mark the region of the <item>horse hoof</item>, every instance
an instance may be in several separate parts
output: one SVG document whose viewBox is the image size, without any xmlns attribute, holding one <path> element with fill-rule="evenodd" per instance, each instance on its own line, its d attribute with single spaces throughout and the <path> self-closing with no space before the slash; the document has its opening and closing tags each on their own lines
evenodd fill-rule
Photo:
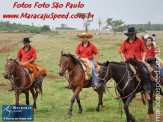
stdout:
<svg viewBox="0 0 163 122">
<path fill-rule="evenodd" d="M 71 118 L 72 114 L 68 114 L 68 118 Z"/>
<path fill-rule="evenodd" d="M 80 114 L 82 114 L 82 111 L 77 112 Z"/>
<path fill-rule="evenodd" d="M 100 106 L 104 108 L 106 106 L 103 104 Z"/>
<path fill-rule="evenodd" d="M 36 112 L 37 109 L 35 108 L 33 108 L 33 112 Z"/>
<path fill-rule="evenodd" d="M 149 114 L 150 118 L 154 118 L 154 114 L 150 114 L 150 116 Z"/>
<path fill-rule="evenodd" d="M 145 116 L 145 120 L 146 122 L 151 119 L 150 118 L 149 114 L 148 113 L 146 117 Z"/>
</svg>

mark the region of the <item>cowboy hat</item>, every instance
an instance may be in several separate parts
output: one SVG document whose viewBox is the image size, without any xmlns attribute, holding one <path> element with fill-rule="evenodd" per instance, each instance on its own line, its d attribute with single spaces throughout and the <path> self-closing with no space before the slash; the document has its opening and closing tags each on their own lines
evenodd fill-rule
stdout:
<svg viewBox="0 0 163 122">
<path fill-rule="evenodd" d="M 77 37 L 81 38 L 86 37 L 89 39 L 90 39 L 94 36 L 91 34 L 87 33 L 83 33 L 81 34 L 77 34 Z"/>
<path fill-rule="evenodd" d="M 23 41 L 23 43 L 27 43 L 32 42 L 28 39 L 30 38 L 24 38 Z"/>
<path fill-rule="evenodd" d="M 157 36 L 154 34 L 152 34 L 152 36 Z"/>
<path fill-rule="evenodd" d="M 130 27 L 132 28 L 128 28 L 128 32 L 123 34 L 127 35 L 125 36 L 132 36 L 136 34 L 138 32 L 136 32 L 134 27 Z"/>
</svg>

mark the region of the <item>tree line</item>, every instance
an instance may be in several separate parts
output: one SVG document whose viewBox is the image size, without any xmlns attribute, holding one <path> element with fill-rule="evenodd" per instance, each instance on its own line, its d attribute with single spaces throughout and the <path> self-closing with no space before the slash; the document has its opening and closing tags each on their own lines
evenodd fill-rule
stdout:
<svg viewBox="0 0 163 122">
<path fill-rule="evenodd" d="M 3 32 L 23 32 L 38 33 L 51 31 L 49 26 L 47 25 L 46 25 L 39 27 L 32 25 L 33 26 L 29 25 L 26 25 L 14 23 L 10 23 L 9 21 L 5 22 L 1 21 L 0 24 L 0 31 Z"/>
</svg>

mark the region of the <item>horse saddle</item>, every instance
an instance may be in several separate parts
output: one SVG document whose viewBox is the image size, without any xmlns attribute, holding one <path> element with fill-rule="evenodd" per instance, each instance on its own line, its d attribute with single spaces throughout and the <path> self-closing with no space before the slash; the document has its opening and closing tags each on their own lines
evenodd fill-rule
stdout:
<svg viewBox="0 0 163 122">
<path fill-rule="evenodd" d="M 81 64 L 85 72 L 85 80 L 90 80 L 92 77 L 92 68 L 90 62 L 89 64 L 89 59 L 85 58 L 81 58 L 81 62 L 82 60 Z M 100 66 L 98 65 L 94 68 L 96 69 L 96 74 L 98 78 L 98 72 L 100 68 Z"/>
<path fill-rule="evenodd" d="M 85 80 L 90 80 L 92 77 L 92 68 L 90 62 L 89 64 L 89 59 L 85 58 L 81 58 L 81 64 L 83 69 L 85 73 Z M 95 67 L 97 76 L 98 78 L 98 72 L 100 68 L 100 66 L 98 65 Z M 69 79 L 69 74 L 67 70 L 66 73 L 66 79 Z"/>
<path fill-rule="evenodd" d="M 33 69 L 32 68 L 28 68 L 23 66 L 23 69 L 26 71 L 30 78 L 33 83 L 35 80 L 33 72 Z"/>
</svg>

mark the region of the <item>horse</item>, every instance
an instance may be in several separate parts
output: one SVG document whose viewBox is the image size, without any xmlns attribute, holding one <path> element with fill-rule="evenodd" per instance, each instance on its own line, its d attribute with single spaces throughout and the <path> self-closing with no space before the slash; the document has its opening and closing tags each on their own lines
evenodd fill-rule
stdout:
<svg viewBox="0 0 163 122">
<path fill-rule="evenodd" d="M 102 90 L 104 89 L 106 85 L 106 81 L 110 80 L 112 77 L 116 83 L 116 87 L 124 104 L 124 109 L 126 114 L 127 122 L 131 122 L 130 121 L 134 122 L 136 121 L 132 114 L 130 113 L 128 108 L 130 103 L 134 98 L 136 94 L 136 93 L 141 92 L 144 90 L 143 87 L 145 82 L 151 81 L 152 80 L 148 77 L 148 73 L 143 70 L 139 70 L 143 68 L 143 66 L 139 61 L 134 59 L 129 59 L 131 60 L 127 63 L 123 63 L 111 62 L 108 61 L 102 64 L 99 71 L 99 77 L 98 82 L 97 89 Z M 154 117 L 153 104 L 153 100 L 151 99 L 149 100 L 148 101 L 148 111 L 147 115 L 145 119 L 149 121 L 150 117 Z M 129 63 L 133 65 L 137 64 L 136 65 L 136 69 L 137 68 L 136 74 L 133 72 L 129 65 Z M 153 88 L 151 91 L 150 98 L 154 97 L 153 96 Z"/>
<path fill-rule="evenodd" d="M 69 77 L 68 81 L 70 85 L 71 83 L 72 90 L 74 93 L 74 94 L 71 100 L 71 103 L 68 114 L 68 117 L 70 117 L 72 116 L 72 112 L 73 108 L 72 108 L 75 101 L 75 98 L 78 104 L 79 110 L 78 114 L 82 113 L 82 107 L 80 101 L 79 95 L 82 90 L 82 88 L 87 88 L 92 87 L 92 79 L 90 80 L 85 80 L 85 72 L 81 64 L 81 60 L 75 58 L 75 56 L 69 53 L 70 54 L 63 54 L 63 52 L 61 52 L 60 64 L 59 73 L 60 76 L 64 76 L 66 71 L 70 72 L 69 73 Z M 105 105 L 104 105 L 102 100 L 103 96 L 103 91 L 95 90 L 98 94 L 98 96 L 99 100 L 98 105 L 96 109 L 96 111 L 99 111 L 100 107 L 101 105 L 101 107 L 105 107 Z"/>
<path fill-rule="evenodd" d="M 13 85 L 15 93 L 16 103 L 16 105 L 19 105 L 19 97 L 20 93 L 24 93 L 26 97 L 26 104 L 29 105 L 29 91 L 30 91 L 33 97 L 34 102 L 33 103 L 33 110 L 35 113 L 36 109 L 37 111 L 36 100 L 38 96 L 38 92 L 33 89 L 35 89 L 35 85 L 34 84 L 31 80 L 29 76 L 29 73 L 21 66 L 20 66 L 16 60 L 17 59 L 7 59 L 7 64 L 6 62 L 5 69 L 4 78 L 13 80 Z"/>
</svg>

